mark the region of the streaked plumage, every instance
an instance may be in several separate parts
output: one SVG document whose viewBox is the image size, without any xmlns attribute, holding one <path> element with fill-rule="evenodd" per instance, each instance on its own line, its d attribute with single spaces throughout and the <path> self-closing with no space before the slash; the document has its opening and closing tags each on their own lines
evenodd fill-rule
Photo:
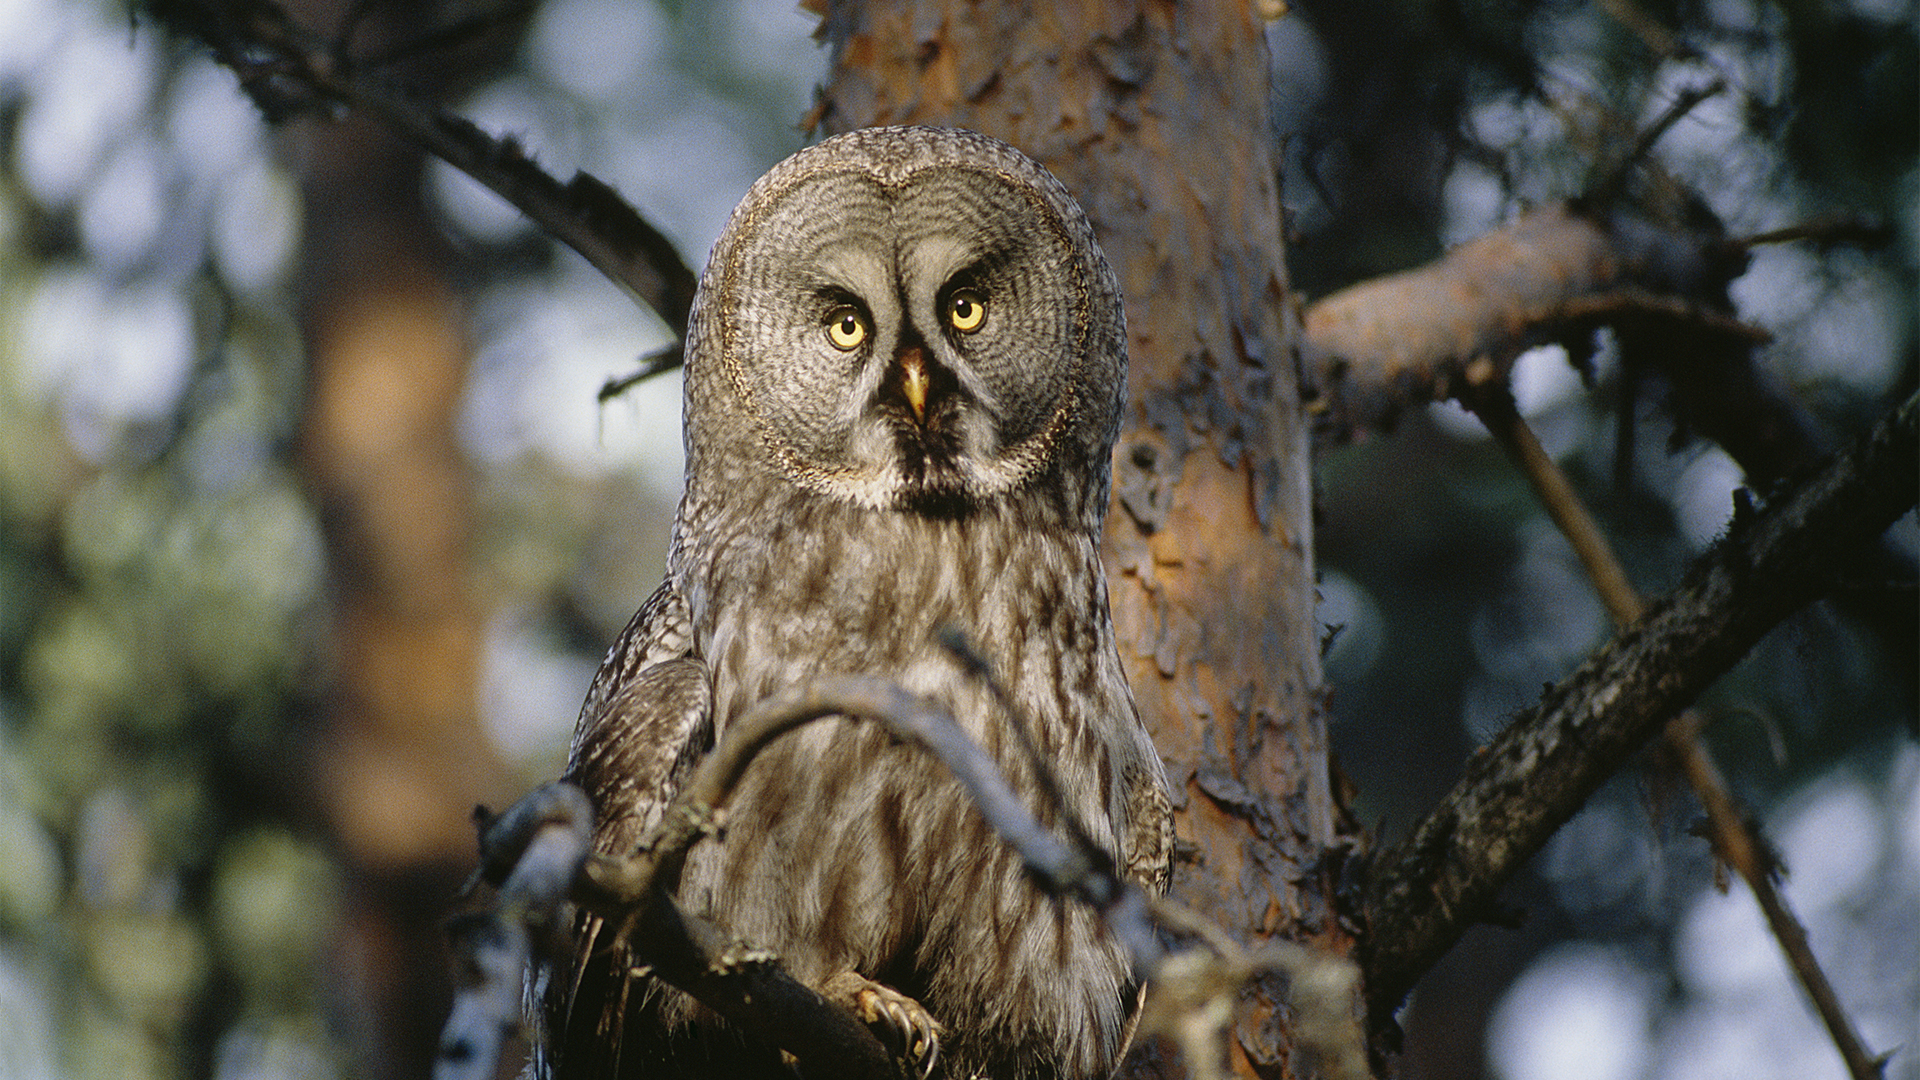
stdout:
<svg viewBox="0 0 1920 1080">
<path fill-rule="evenodd" d="M 940 646 L 941 630 L 956 627 L 988 661 L 1043 746 L 1079 819 L 1139 879 L 1163 882 L 1171 843 L 1161 765 L 1136 715 L 1115 648 L 1098 553 L 1125 370 L 1124 326 L 1115 282 L 1078 207 L 1050 175 L 1006 145 L 971 132 L 898 127 L 854 132 L 794 155 L 751 188 L 716 245 L 695 305 L 686 368 L 687 478 L 664 582 L 614 646 L 588 693 L 568 768 L 599 808 L 598 850 L 624 852 L 648 832 L 690 768 L 745 707 L 820 672 L 879 675 L 943 700 L 1022 791 L 1034 786 L 1000 707 Z M 792 974 L 819 988 L 847 970 L 916 999 L 942 1026 L 946 1075 L 1094 1077 L 1110 1070 L 1135 998 L 1126 962 L 1087 909 L 1042 895 L 941 767 L 864 723 L 830 719 L 780 740 L 759 756 L 735 795 L 724 839 L 703 841 L 687 860 L 679 899 L 738 938 L 774 949 Z M 578 970 L 553 972 L 546 1000 L 551 1059 L 563 1077 L 785 1074 L 776 1054 L 740 1038 L 678 993 L 627 973 L 631 963 L 588 918 Z"/>
</svg>

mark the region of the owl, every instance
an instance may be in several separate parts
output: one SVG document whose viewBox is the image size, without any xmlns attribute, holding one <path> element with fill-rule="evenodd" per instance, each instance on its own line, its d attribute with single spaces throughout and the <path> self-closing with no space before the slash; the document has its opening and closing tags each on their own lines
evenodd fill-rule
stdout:
<svg viewBox="0 0 1920 1080">
<path fill-rule="evenodd" d="M 716 242 L 697 294 L 685 351 L 685 482 L 663 581 L 608 653 L 583 706 L 567 772 L 597 806 L 596 850 L 624 854 L 650 834 L 679 785 L 743 710 L 782 690 L 829 673 L 881 677 L 944 703 L 1044 821 L 1055 826 L 1012 725 L 1026 724 L 1085 830 L 1135 879 L 1157 887 L 1166 877 L 1172 836 L 1162 765 L 1138 716 L 1117 654 L 1099 552 L 1126 369 L 1124 317 L 1115 279 L 1080 208 L 1051 174 L 1003 142 L 962 130 L 899 126 L 855 131 L 798 152 L 753 185 Z M 923 1060 L 933 1038 L 946 1076 L 1101 1077 L 1122 1053 L 1137 992 L 1128 958 L 1086 906 L 1043 894 L 941 765 L 867 721 L 831 717 L 781 738 L 759 754 L 733 795 L 724 834 L 700 841 L 687 858 L 676 897 L 734 938 L 772 950 L 794 977 L 851 1006 Z M 547 980 L 542 1072 L 563 1077 L 793 1075 L 778 1052 L 650 977 L 609 924 L 585 915 L 576 924 L 573 959 Z M 962 668 L 941 641 L 956 630 L 986 662 L 1002 694 Z"/>
</svg>

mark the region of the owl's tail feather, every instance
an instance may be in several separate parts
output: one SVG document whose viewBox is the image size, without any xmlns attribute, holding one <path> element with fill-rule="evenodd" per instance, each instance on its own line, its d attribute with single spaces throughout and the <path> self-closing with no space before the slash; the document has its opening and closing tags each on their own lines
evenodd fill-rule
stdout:
<svg viewBox="0 0 1920 1080">
<path fill-rule="evenodd" d="M 541 1080 L 579 1080 L 620 1077 L 631 988 L 625 945 L 607 930 L 605 919 L 582 913 L 575 931 L 576 945 L 571 973 L 552 981 L 544 1007 L 546 1024 L 548 1072 Z"/>
</svg>

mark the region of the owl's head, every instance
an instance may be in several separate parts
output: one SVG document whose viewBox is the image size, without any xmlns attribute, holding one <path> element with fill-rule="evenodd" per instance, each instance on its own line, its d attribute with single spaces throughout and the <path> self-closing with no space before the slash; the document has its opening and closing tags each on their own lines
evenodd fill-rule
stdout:
<svg viewBox="0 0 1920 1080">
<path fill-rule="evenodd" d="M 700 286 L 688 348 L 686 416 L 690 482 L 766 472 L 817 493 L 875 508 L 957 514 L 1038 482 L 1058 491 L 1057 479 L 1104 507 L 1108 462 L 1125 386 L 1125 330 L 1118 289 L 1081 209 L 1051 174 L 1007 144 L 970 131 L 896 126 L 851 132 L 807 149 L 779 164 L 750 189 L 719 238 Z"/>
</svg>

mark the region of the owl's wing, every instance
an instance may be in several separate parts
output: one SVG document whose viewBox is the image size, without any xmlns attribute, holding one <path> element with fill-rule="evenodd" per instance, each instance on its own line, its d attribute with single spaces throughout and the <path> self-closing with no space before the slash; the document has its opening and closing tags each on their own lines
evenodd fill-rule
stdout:
<svg viewBox="0 0 1920 1080">
<path fill-rule="evenodd" d="M 655 829 L 670 802 L 711 744 L 711 680 L 705 664 L 687 654 L 692 638 L 685 603 L 664 583 L 628 626 L 602 666 L 588 694 L 566 776 L 585 790 L 596 810 L 595 852 L 611 855 L 628 854 Z M 554 971 L 544 994 L 547 1035 L 543 1076 L 612 1077 L 620 1075 L 620 1055 L 630 998 L 643 993 L 641 981 L 629 977 L 634 964 L 603 919 L 583 912 L 574 923 L 572 964 Z"/>
</svg>

